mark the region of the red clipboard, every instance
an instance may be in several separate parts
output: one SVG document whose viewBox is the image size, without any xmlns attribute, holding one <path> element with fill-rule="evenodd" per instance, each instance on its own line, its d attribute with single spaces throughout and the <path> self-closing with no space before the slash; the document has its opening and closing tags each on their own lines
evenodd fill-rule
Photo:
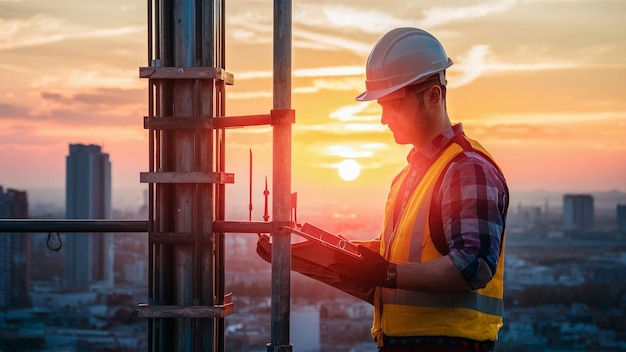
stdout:
<svg viewBox="0 0 626 352">
<path fill-rule="evenodd" d="M 331 269 L 331 265 L 348 261 L 361 261 L 362 257 L 358 252 L 358 246 L 346 239 L 323 230 L 306 222 L 300 229 L 287 228 L 291 233 L 303 237 L 306 241 L 291 244 L 291 270 L 298 272 L 306 276 L 331 286 L 369 303 L 373 304 L 374 289 L 364 290 L 360 287 L 344 282 L 340 278 L 341 273 Z M 261 234 L 257 243 L 257 252 L 264 260 L 271 262 L 272 245 L 269 235 Z"/>
</svg>

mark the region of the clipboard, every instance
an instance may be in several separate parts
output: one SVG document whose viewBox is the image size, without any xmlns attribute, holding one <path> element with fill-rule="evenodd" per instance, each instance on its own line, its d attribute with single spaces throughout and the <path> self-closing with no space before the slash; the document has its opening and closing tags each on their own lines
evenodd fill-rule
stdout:
<svg viewBox="0 0 626 352">
<path fill-rule="evenodd" d="M 290 232 L 307 240 L 291 244 L 291 270 L 331 286 L 369 303 L 373 304 L 374 289 L 364 290 L 356 285 L 344 282 L 340 278 L 341 273 L 329 268 L 333 264 L 364 260 L 358 252 L 358 245 L 340 236 L 335 235 L 311 224 L 305 222 L 300 229 L 285 227 Z M 272 246 L 269 235 L 261 234 L 257 243 L 257 253 L 265 260 L 271 263 Z"/>
</svg>

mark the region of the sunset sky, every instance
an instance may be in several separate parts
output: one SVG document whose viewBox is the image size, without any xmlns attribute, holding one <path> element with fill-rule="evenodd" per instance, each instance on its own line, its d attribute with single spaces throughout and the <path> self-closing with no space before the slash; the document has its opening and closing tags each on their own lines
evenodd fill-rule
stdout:
<svg viewBox="0 0 626 352">
<path fill-rule="evenodd" d="M 381 205 L 391 180 L 404 164 L 408 146 L 396 146 L 388 129 L 380 123 L 380 109 L 376 102 L 363 103 L 353 100 L 364 88 L 364 66 L 371 48 L 384 33 L 398 26 L 420 27 L 436 35 L 455 64 L 448 70 L 448 111 L 453 122 L 463 122 L 467 134 L 480 142 L 492 153 L 503 169 L 512 191 L 544 189 L 568 192 L 585 192 L 626 188 L 626 0 L 549 0 L 359 1 L 293 0 L 293 54 L 292 105 L 297 114 L 293 132 L 292 190 L 299 192 L 299 207 L 325 202 L 340 207 L 355 202 Z M 138 173 L 148 170 L 147 133 L 143 128 L 142 117 L 147 114 L 147 81 L 138 78 L 139 67 L 147 66 L 146 1 L 131 0 L 0 0 L 0 186 L 27 190 L 34 187 L 65 188 L 65 160 L 71 143 L 98 144 L 111 156 L 114 189 L 143 189 Z M 226 70 L 234 74 L 235 84 L 227 88 L 227 115 L 267 114 L 272 107 L 272 0 L 226 0 Z M 260 208 L 265 175 L 271 179 L 271 127 L 256 127 L 228 131 L 227 171 L 235 173 L 236 185 L 229 185 L 234 197 L 247 204 L 248 152 L 254 152 L 253 190 L 258 196 L 256 207 Z M 341 180 L 336 166 L 345 159 L 353 159 L 361 165 L 361 173 L 354 181 Z"/>
</svg>

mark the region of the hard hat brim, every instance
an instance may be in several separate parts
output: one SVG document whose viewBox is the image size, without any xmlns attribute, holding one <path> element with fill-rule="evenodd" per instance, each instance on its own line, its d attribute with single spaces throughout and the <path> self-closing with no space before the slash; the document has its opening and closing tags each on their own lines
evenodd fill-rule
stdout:
<svg viewBox="0 0 626 352">
<path fill-rule="evenodd" d="M 358 95 L 355 99 L 358 101 L 367 101 L 376 100 L 385 96 L 393 93 L 398 90 L 405 88 L 403 87 L 392 87 L 392 88 L 384 90 L 370 91 L 365 91 Z"/>
<path fill-rule="evenodd" d="M 442 70 L 435 70 L 421 74 L 413 80 L 403 84 L 395 85 L 386 89 L 380 89 L 367 90 L 358 95 L 355 99 L 358 101 L 369 101 L 378 99 L 385 96 L 393 93 L 407 86 L 412 85 L 418 84 L 422 82 L 430 80 L 433 74 L 438 74 L 441 85 L 446 86 L 447 82 L 445 78 L 445 70 L 453 64 L 452 60 L 448 58 L 448 62 Z"/>
</svg>

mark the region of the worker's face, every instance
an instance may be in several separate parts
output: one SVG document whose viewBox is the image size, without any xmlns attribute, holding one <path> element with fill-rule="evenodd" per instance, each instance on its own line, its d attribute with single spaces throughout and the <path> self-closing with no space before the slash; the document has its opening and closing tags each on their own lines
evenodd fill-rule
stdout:
<svg viewBox="0 0 626 352">
<path fill-rule="evenodd" d="M 381 123 L 388 126 L 394 136 L 396 143 L 401 144 L 412 144 L 418 147 L 425 144 L 424 137 L 429 131 L 428 116 L 425 111 L 423 95 L 425 90 L 417 92 L 407 92 L 397 97 L 379 99 L 378 102 L 382 109 Z"/>
</svg>

